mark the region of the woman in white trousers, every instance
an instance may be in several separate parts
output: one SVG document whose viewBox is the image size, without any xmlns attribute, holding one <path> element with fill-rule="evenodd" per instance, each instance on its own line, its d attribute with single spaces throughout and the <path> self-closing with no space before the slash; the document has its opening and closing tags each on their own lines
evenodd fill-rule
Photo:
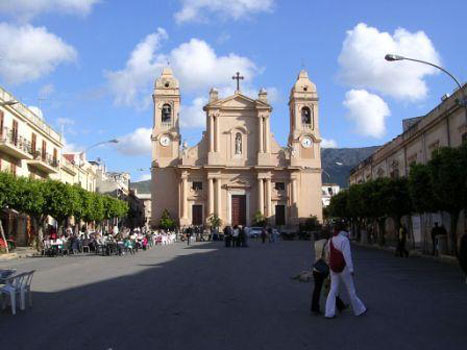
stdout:
<svg viewBox="0 0 467 350">
<path fill-rule="evenodd" d="M 333 271 L 332 264 L 331 262 L 330 274 L 331 282 L 330 291 L 327 297 L 325 315 L 326 318 L 334 318 L 336 314 L 336 297 L 339 293 L 339 287 L 342 282 L 345 286 L 349 296 L 353 311 L 356 316 L 359 316 L 365 313 L 367 309 L 361 300 L 358 298 L 354 284 L 353 277 L 354 271 L 350 248 L 350 243 L 346 231 L 340 229 L 340 227 L 336 227 L 336 234 L 332 237 L 328 246 L 330 257 L 331 260 L 331 250 L 334 249 L 339 253 L 343 255 L 343 259 L 345 262 L 345 268 L 340 272 Z"/>
</svg>

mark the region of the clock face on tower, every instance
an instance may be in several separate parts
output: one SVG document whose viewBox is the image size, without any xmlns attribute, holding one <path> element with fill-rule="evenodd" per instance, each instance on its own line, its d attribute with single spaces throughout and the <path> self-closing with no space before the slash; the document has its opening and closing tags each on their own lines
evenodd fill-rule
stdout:
<svg viewBox="0 0 467 350">
<path fill-rule="evenodd" d="M 308 137 L 304 137 L 301 142 L 301 143 L 304 148 L 308 148 L 312 146 L 312 140 Z"/>
<path fill-rule="evenodd" d="M 160 138 L 160 144 L 165 147 L 169 145 L 170 143 L 170 138 L 166 135 L 165 135 Z"/>
</svg>

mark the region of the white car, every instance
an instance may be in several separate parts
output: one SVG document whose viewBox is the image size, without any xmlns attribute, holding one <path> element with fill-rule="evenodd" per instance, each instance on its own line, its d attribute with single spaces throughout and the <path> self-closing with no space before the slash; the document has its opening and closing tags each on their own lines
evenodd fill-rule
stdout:
<svg viewBox="0 0 467 350">
<path fill-rule="evenodd" d="M 248 236 L 251 238 L 259 238 L 261 236 L 262 228 L 263 227 L 250 227 L 249 229 Z"/>
</svg>

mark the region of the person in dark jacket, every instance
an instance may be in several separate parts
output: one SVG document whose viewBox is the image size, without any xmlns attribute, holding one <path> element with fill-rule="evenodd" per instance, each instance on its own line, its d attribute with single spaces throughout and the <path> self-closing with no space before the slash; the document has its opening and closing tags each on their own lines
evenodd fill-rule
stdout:
<svg viewBox="0 0 467 350">
<path fill-rule="evenodd" d="M 467 233 L 464 233 L 460 240 L 459 247 L 458 258 L 460 267 L 461 267 L 464 273 L 466 278 L 465 282 L 466 282 L 467 285 Z"/>
</svg>

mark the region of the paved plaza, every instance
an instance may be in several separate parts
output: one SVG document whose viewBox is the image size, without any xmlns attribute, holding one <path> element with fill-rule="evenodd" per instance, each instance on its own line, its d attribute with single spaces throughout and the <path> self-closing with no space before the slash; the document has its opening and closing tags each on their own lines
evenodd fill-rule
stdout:
<svg viewBox="0 0 467 350">
<path fill-rule="evenodd" d="M 189 247 L 181 243 L 170 246 L 157 247 L 133 256 L 116 257 L 84 256 L 56 258 L 32 258 L 0 263 L 0 268 L 15 268 L 19 271 L 37 270 L 33 283 L 34 307 L 13 316 L 7 311 L 0 313 L 1 346 L 6 349 L 165 349 L 256 349 L 425 349 L 463 349 L 466 343 L 467 288 L 458 267 L 421 258 L 400 259 L 384 251 L 354 247 L 357 287 L 358 292 L 370 311 L 358 319 L 349 310 L 331 321 L 309 313 L 312 284 L 293 281 L 290 277 L 312 265 L 310 242 L 294 241 L 263 245 L 253 241 L 249 249 L 226 249 L 218 242 L 197 244 Z"/>
</svg>

